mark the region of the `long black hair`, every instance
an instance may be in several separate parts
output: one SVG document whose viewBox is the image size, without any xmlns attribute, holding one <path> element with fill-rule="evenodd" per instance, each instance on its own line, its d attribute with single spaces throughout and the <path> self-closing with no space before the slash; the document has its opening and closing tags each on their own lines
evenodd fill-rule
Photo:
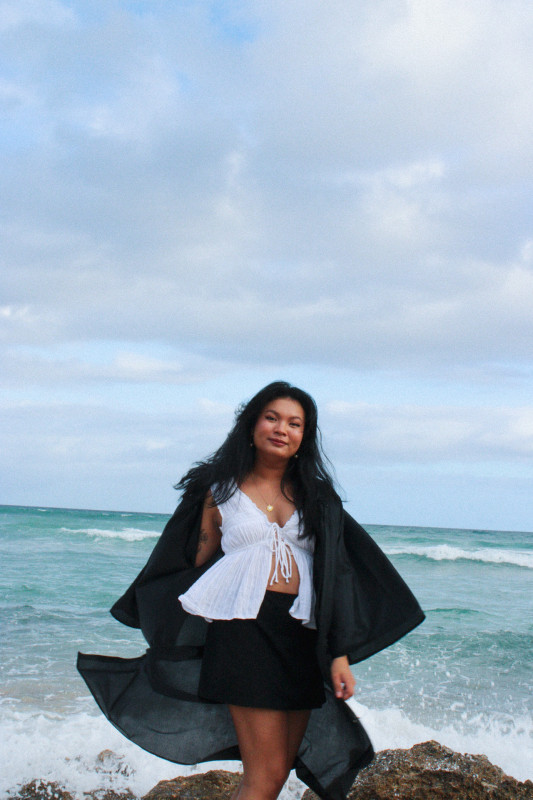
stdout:
<svg viewBox="0 0 533 800">
<path fill-rule="evenodd" d="M 299 402 L 305 413 L 303 437 L 298 452 L 298 458 L 293 457 L 289 460 L 281 482 L 281 489 L 283 493 L 286 486 L 290 484 L 292 497 L 303 524 L 303 537 L 315 536 L 319 533 L 320 503 L 328 496 L 335 495 L 334 480 L 328 468 L 329 462 L 322 451 L 321 436 L 317 420 L 317 408 L 314 399 L 306 392 L 283 381 L 275 381 L 262 389 L 247 402 L 240 405 L 236 412 L 234 425 L 221 447 L 204 461 L 196 463 L 181 479 L 175 488 L 194 495 L 206 493 L 209 488 L 213 486 L 213 503 L 218 504 L 225 502 L 252 471 L 255 460 L 255 447 L 251 445 L 254 428 L 263 409 L 272 401 L 281 398 L 289 398 Z"/>
</svg>

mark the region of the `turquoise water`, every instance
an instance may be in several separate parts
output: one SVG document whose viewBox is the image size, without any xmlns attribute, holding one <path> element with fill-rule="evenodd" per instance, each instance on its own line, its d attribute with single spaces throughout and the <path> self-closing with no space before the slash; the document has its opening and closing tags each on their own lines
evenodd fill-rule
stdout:
<svg viewBox="0 0 533 800">
<path fill-rule="evenodd" d="M 176 767 L 149 756 L 121 738 L 101 716 L 74 667 L 77 650 L 134 656 L 145 650 L 141 633 L 116 623 L 107 610 L 129 584 L 145 562 L 167 519 L 165 515 L 56 509 L 0 507 L 0 603 L 2 618 L 2 658 L 0 666 L 2 727 L 9 732 L 8 760 L 1 787 L 4 791 L 20 781 L 40 777 L 61 778 L 79 793 L 100 786 L 134 785 L 146 790 L 161 777 L 178 774 Z M 483 752 L 510 773 L 522 779 L 533 777 L 533 671 L 533 533 L 377 526 L 367 527 L 414 591 L 427 615 L 426 623 L 392 647 L 353 668 L 358 683 L 355 706 L 377 748 L 406 746 L 430 737 L 464 752 Z M 96 753 L 108 747 L 120 753 L 119 769 L 104 771 L 95 766 Z M 46 742 L 52 735 L 56 744 L 52 755 Z"/>
</svg>

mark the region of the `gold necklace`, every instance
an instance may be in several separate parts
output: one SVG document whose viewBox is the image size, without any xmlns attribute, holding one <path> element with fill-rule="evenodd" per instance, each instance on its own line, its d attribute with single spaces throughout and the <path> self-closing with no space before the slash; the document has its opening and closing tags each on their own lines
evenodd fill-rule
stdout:
<svg viewBox="0 0 533 800">
<path fill-rule="evenodd" d="M 262 499 L 266 506 L 266 510 L 270 513 L 274 510 L 274 505 L 273 505 L 281 494 L 281 488 L 280 490 L 274 499 L 273 503 L 268 503 L 259 489 L 256 481 L 254 478 L 254 485 L 258 493 Z"/>
</svg>

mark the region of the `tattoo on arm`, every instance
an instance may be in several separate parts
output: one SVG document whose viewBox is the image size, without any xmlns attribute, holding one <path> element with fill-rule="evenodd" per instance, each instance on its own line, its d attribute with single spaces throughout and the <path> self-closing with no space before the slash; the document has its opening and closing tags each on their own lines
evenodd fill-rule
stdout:
<svg viewBox="0 0 533 800">
<path fill-rule="evenodd" d="M 204 530 L 202 529 L 200 532 L 198 543 L 197 552 L 199 553 L 203 546 L 209 539 L 208 533 Z"/>
</svg>

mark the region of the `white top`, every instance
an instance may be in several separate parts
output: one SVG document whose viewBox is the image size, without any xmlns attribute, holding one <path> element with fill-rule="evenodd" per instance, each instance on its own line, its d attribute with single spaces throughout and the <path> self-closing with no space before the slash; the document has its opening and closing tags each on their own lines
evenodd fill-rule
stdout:
<svg viewBox="0 0 533 800">
<path fill-rule="evenodd" d="M 265 594 L 271 569 L 273 553 L 275 558 L 275 568 L 270 584 L 284 579 L 288 582 L 292 574 L 291 552 L 299 572 L 299 592 L 288 613 L 308 627 L 315 628 L 314 613 L 314 594 L 312 581 L 314 542 L 311 538 L 298 538 L 300 527 L 299 515 L 296 509 L 283 527 L 270 520 L 243 491 L 238 488 L 229 499 L 218 506 L 222 518 L 221 533 L 221 545 L 224 555 L 199 578 L 179 599 L 187 613 L 204 617 L 208 621 L 215 619 L 256 618 Z"/>
</svg>

